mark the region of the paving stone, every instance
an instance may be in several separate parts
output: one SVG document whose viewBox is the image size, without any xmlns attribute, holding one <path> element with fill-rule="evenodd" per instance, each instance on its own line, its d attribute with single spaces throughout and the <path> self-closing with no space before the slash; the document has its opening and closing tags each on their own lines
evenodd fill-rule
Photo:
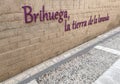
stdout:
<svg viewBox="0 0 120 84">
<path fill-rule="evenodd" d="M 120 84 L 120 69 L 116 67 L 116 66 L 120 65 L 120 60 L 117 61 L 117 62 L 110 67 L 110 69 L 109 69 L 101 76 L 96 80 L 94 84 Z"/>
</svg>

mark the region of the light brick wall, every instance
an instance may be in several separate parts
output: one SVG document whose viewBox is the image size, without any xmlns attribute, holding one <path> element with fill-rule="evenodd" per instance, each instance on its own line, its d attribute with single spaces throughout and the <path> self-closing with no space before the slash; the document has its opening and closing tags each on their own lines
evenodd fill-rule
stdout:
<svg viewBox="0 0 120 84">
<path fill-rule="evenodd" d="M 107 31 L 116 26 L 120 25 L 120 0 L 0 0 L 0 81 L 2 81 L 11 77 L 25 70 L 42 62 L 64 52 L 89 40 Z M 108 12 L 110 16 L 110 21 L 99 23 L 91 26 L 87 26 L 79 29 L 66 32 L 64 30 L 64 23 L 60 24 L 56 21 L 52 21 L 42 22 L 37 21 L 36 23 L 25 24 L 24 21 L 24 15 L 22 7 L 22 6 L 26 5 L 31 5 L 33 9 L 34 12 L 38 12 L 42 7 L 44 4 L 45 6 L 46 11 L 52 11 L 67 10 L 69 15 L 70 15 L 70 21 L 67 22 L 71 23 L 74 19 L 75 20 L 79 21 L 87 19 L 92 15 L 96 15 L 101 14 L 101 16 L 105 16 Z"/>
</svg>

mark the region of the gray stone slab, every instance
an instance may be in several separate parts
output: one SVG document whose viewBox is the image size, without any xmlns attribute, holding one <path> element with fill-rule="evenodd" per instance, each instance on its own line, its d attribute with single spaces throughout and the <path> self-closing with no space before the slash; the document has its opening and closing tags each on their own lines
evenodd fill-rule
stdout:
<svg viewBox="0 0 120 84">
<path fill-rule="evenodd" d="M 101 76 L 92 84 L 120 84 L 120 59 L 114 64 L 112 64 L 114 65 L 109 68 L 111 69 L 109 69 Z"/>
<path fill-rule="evenodd" d="M 118 34 L 113 37 L 107 40 L 100 44 L 102 46 L 108 47 L 113 49 L 120 50 L 120 34 Z"/>
</svg>

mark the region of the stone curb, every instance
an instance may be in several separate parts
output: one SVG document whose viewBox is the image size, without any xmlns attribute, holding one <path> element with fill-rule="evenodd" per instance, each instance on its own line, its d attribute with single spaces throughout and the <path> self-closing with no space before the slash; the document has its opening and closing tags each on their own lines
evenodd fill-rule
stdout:
<svg viewBox="0 0 120 84">
<path fill-rule="evenodd" d="M 0 84 L 25 84 L 29 83 L 30 84 L 29 82 L 36 79 L 37 78 L 49 71 L 55 68 L 56 68 L 62 64 L 70 60 L 71 59 L 81 55 L 85 53 L 91 49 L 96 45 L 102 42 L 107 39 L 111 38 L 113 36 L 118 34 L 119 32 L 120 34 L 120 27 L 117 27 L 117 28 L 110 31 L 104 34 L 99 36 L 96 38 L 81 45 L 66 52 L 54 58 L 48 60 L 32 68 L 25 71 L 20 74 L 16 75 L 16 76 L 9 79 L 5 81 L 4 81 L 1 83 Z"/>
</svg>

